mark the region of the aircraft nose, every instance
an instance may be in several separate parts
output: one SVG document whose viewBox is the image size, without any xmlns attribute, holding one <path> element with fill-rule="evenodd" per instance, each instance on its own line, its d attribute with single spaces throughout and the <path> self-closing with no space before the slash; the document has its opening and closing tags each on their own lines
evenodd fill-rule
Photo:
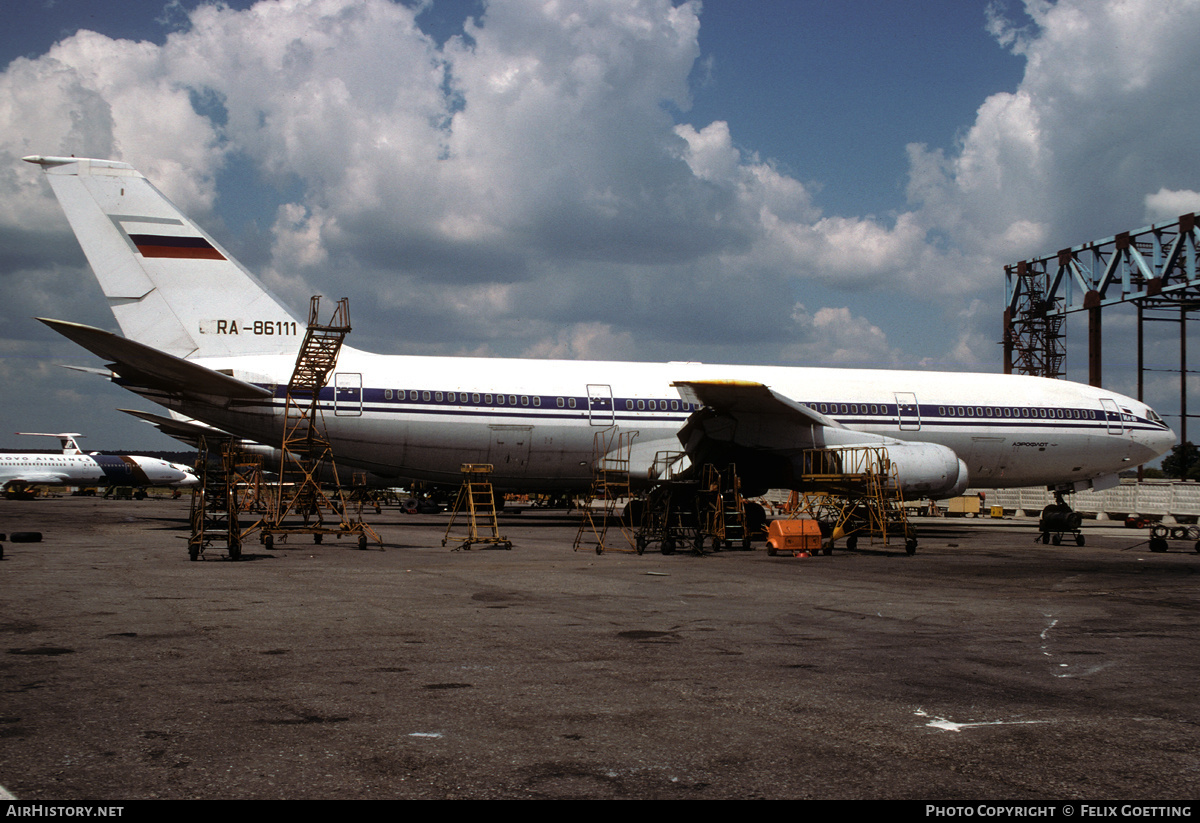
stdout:
<svg viewBox="0 0 1200 823">
<path fill-rule="evenodd" d="M 1168 428 L 1150 435 L 1149 445 L 1155 452 L 1156 456 L 1164 454 L 1174 447 L 1178 441 L 1178 437 L 1172 429 Z"/>
</svg>

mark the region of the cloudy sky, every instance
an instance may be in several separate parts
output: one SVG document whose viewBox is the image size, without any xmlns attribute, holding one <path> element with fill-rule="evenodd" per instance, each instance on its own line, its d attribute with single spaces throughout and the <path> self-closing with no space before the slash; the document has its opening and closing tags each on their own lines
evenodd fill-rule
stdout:
<svg viewBox="0 0 1200 823">
<path fill-rule="evenodd" d="M 189 0 L 32 0 L 7 10 L 0 46 L 0 370 L 8 389 L 0 411 L 0 447 L 33 447 L 17 430 L 84 431 L 90 448 L 171 448 L 172 441 L 113 409 L 147 402 L 60 364 L 99 365 L 95 359 L 31 319 L 40 315 L 117 328 L 41 174 L 19 158 L 34 153 L 120 158 L 135 165 L 297 309 L 314 293 L 351 298 L 352 345 L 380 352 L 854 366 L 999 371 L 1003 265 L 1200 209 L 1200 86 L 1200 0 L 1004 0 L 676 2 L 669 0 L 267 0 L 213 5 Z M 1106 314 L 1106 383 L 1133 394 L 1130 317 Z M 1170 375 L 1158 375 L 1147 396 L 1167 416 L 1178 406 Z M 1084 325 L 1071 323 L 1070 376 L 1085 380 Z M 1165 342 L 1153 356 L 1173 366 L 1176 351 Z"/>
</svg>

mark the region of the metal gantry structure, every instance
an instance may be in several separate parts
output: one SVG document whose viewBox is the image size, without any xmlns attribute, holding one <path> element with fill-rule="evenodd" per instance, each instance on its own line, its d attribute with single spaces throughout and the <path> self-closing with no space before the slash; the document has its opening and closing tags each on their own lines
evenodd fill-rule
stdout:
<svg viewBox="0 0 1200 823">
<path fill-rule="evenodd" d="M 347 298 L 340 299 L 329 323 L 321 323 L 318 316 L 320 297 L 314 296 L 310 303 L 309 325 L 285 394 L 286 410 L 278 482 L 265 482 L 262 455 L 251 454 L 231 435 L 199 438 L 197 472 L 202 481 L 193 494 L 188 555 L 195 561 L 214 543 L 225 543 L 229 559 L 240 559 L 244 542 L 257 531 L 264 546 L 270 551 L 277 535 L 286 540 L 290 534 L 311 534 L 318 544 L 325 534 L 357 536 L 359 548 L 366 548 L 368 537 L 381 544 L 381 538 L 361 519 L 361 497 L 349 502 L 339 482 L 319 400 L 336 363 L 343 340 L 350 330 Z M 328 492 L 319 483 L 323 473 L 332 478 L 333 490 Z M 355 502 L 356 513 L 351 515 L 349 503 Z"/>
<path fill-rule="evenodd" d="M 329 323 L 321 323 L 319 317 L 319 295 L 311 298 L 308 325 L 286 393 L 284 428 L 281 447 L 281 466 L 274 508 L 264 520 L 261 528 L 264 545 L 271 547 L 274 537 L 298 533 L 312 534 L 318 544 L 325 534 L 358 536 L 359 548 L 366 548 L 368 537 L 381 542 L 377 534 L 359 518 L 351 517 L 338 478 L 319 400 L 334 368 L 344 339 L 351 330 L 347 297 L 339 299 Z M 319 479 L 323 469 L 333 475 L 333 497 L 323 489 Z M 287 524 L 288 517 L 302 517 L 302 525 Z M 327 517 L 334 522 L 326 526 Z"/>
<path fill-rule="evenodd" d="M 1200 308 L 1200 256 L 1197 251 L 1199 214 L 1191 213 L 1170 222 L 1159 223 L 1005 267 L 1004 372 L 1062 377 L 1065 352 L 1063 322 L 1069 313 L 1088 312 L 1088 382 L 1096 387 L 1102 385 L 1102 309 L 1131 302 L 1137 309 L 1137 399 L 1143 400 L 1145 365 L 1144 328 L 1147 321 L 1166 321 L 1179 323 L 1179 368 L 1166 370 L 1180 374 L 1180 401 L 1181 441 L 1187 441 L 1187 327 L 1190 314 Z"/>
</svg>

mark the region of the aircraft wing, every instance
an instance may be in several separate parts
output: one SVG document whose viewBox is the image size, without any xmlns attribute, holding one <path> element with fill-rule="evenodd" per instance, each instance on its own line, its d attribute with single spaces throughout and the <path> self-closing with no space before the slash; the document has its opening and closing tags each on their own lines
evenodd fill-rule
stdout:
<svg viewBox="0 0 1200 823">
<path fill-rule="evenodd" d="M 4 477 L 1 485 L 6 489 L 10 486 L 53 485 L 65 485 L 71 482 L 68 475 L 61 473 L 42 471 L 22 472 L 19 476 Z"/>
<path fill-rule="evenodd" d="M 673 384 L 685 401 L 701 404 L 677 434 L 694 465 L 736 463 L 745 489 L 800 488 L 811 470 L 805 450 L 880 447 L 887 449 L 890 463 L 898 467 L 905 494 L 939 496 L 959 494 L 969 481 L 965 465 L 949 447 L 920 441 L 906 442 L 884 435 L 854 430 L 758 382 L 728 380 L 680 381 Z"/>
<path fill-rule="evenodd" d="M 198 447 L 201 437 L 220 440 L 228 439 L 234 436 L 219 429 L 197 421 L 181 420 L 166 416 L 140 410 L 122 408 L 117 410 L 146 421 L 165 434 L 194 448 Z"/>
<path fill-rule="evenodd" d="M 86 325 L 44 318 L 36 319 L 107 361 L 110 369 L 130 383 L 138 387 L 175 394 L 215 396 L 232 400 L 252 401 L 268 399 L 273 396 L 268 390 L 112 333 Z"/>
<path fill-rule="evenodd" d="M 680 381 L 672 383 L 685 401 L 710 408 L 722 414 L 736 416 L 742 419 L 770 419 L 777 423 L 809 427 L 814 425 L 835 428 L 845 428 L 842 424 L 757 382 L 736 380 L 706 380 L 702 381 Z"/>
</svg>

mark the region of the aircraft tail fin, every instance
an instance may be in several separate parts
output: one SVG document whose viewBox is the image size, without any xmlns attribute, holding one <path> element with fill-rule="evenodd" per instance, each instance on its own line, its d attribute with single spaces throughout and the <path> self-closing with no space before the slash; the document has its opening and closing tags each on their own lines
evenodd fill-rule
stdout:
<svg viewBox="0 0 1200 823">
<path fill-rule="evenodd" d="M 17 432 L 14 434 L 25 436 L 38 436 L 53 437 L 59 439 L 63 455 L 78 455 L 83 453 L 77 443 L 75 438 L 84 436 L 79 433 L 50 433 L 28 432 Z"/>
<path fill-rule="evenodd" d="M 293 353 L 298 347 L 306 328 L 266 287 L 184 214 L 131 165 L 117 161 L 59 157 L 31 156 L 23 159 L 42 167 L 126 337 L 178 357 Z"/>
</svg>

